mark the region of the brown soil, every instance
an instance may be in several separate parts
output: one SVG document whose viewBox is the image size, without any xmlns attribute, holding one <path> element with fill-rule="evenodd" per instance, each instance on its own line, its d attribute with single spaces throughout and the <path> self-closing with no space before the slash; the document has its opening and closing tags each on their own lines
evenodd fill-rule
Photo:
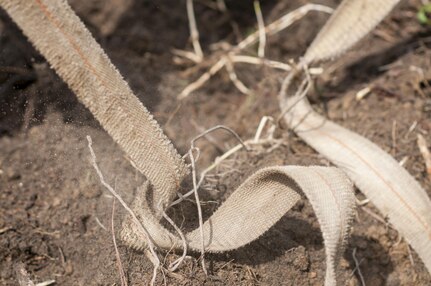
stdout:
<svg viewBox="0 0 431 286">
<path fill-rule="evenodd" d="M 145 179 L 132 168 L 121 151 L 33 48 L 5 13 L 0 13 L 0 239 L 0 285 L 17 285 L 13 266 L 22 261 L 34 282 L 55 279 L 58 285 L 120 285 L 111 231 L 112 198 L 102 187 L 90 163 L 85 135 L 92 135 L 101 168 L 108 179 L 130 203 L 135 190 Z M 189 49 L 187 20 L 184 1 L 73 0 L 72 4 L 142 101 L 152 112 L 183 155 L 188 150 L 190 140 L 203 130 L 221 123 L 233 128 L 245 139 L 252 136 L 262 115 L 278 115 L 277 92 L 281 75 L 267 69 L 238 64 L 237 71 L 241 79 L 256 92 L 254 97 L 247 97 L 236 90 L 223 72 L 179 105 L 176 95 L 202 72 L 184 73 L 190 66 L 176 66 L 172 60 L 171 48 Z M 416 144 L 416 135 L 419 131 L 431 142 L 431 70 L 430 29 L 419 24 L 415 17 L 420 0 L 405 1 L 371 34 L 353 50 L 338 60 L 325 65 L 325 72 L 316 83 L 317 88 L 310 97 L 316 109 L 331 119 L 367 137 L 399 160 L 408 157 L 405 166 L 431 196 L 431 182 Z M 207 256 L 209 275 L 205 276 L 198 262 L 199 254 L 191 254 L 177 272 L 158 276 L 157 284 L 184 285 L 323 285 L 325 262 L 323 243 L 316 217 L 307 201 L 303 200 L 258 240 L 236 251 Z M 377 220 L 378 211 L 370 204 L 358 208 L 356 221 L 349 244 L 339 270 L 343 285 L 361 285 L 359 274 L 352 255 L 354 248 L 366 285 L 431 285 L 431 277 L 418 257 L 390 226 Z M 217 176 L 210 191 L 202 190 L 205 215 L 209 214 L 249 175 L 263 166 L 289 164 L 329 164 L 326 160 L 307 146 L 292 134 L 280 133 L 286 144 L 268 153 L 238 153 L 225 174 Z M 196 2 L 196 12 L 204 50 L 208 55 L 210 44 L 221 41 L 236 42 L 236 36 L 230 22 L 237 22 L 242 36 L 256 28 L 252 1 L 226 1 L 231 15 L 225 15 Z M 283 61 L 300 56 L 326 19 L 326 15 L 314 13 L 268 41 L 268 58 Z M 151 278 L 152 265 L 143 253 L 129 249 L 117 240 L 127 279 L 131 285 L 146 285 Z M 201 141 L 199 146 L 203 155 L 200 163 L 202 168 L 236 142 L 222 131 L 213 134 L 217 144 Z M 267 22 L 309 1 L 262 1 L 264 15 Z M 187 202 L 171 210 L 170 215 L 187 229 L 196 226 L 196 210 L 194 202 Z M 117 6 L 132 3 L 119 17 L 116 27 L 107 24 Z M 366 86 L 372 86 L 372 92 L 360 102 L 355 100 L 355 93 Z M 118 205 L 114 220 L 117 237 L 124 213 Z M 166 261 L 172 261 L 179 256 L 172 254 L 166 255 Z M 316 1 L 335 6 L 339 1 Z M 418 126 L 412 131 L 408 130 L 415 121 Z M 358 191 L 357 199 L 365 199 Z"/>
</svg>

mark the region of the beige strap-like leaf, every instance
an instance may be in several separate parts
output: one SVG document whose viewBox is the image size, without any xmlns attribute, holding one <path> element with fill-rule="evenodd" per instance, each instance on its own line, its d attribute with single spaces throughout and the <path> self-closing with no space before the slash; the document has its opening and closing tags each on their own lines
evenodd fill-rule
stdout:
<svg viewBox="0 0 431 286">
<path fill-rule="evenodd" d="M 326 157 L 338 167 L 345 171 L 358 187 L 384 215 L 388 217 L 390 222 L 413 247 L 425 264 L 429 271 L 431 271 L 431 202 L 425 191 L 414 178 L 389 155 L 373 143 L 363 137 L 340 126 L 330 121 L 313 111 L 307 100 L 296 97 L 292 97 L 286 100 L 281 99 L 281 107 L 291 109 L 285 116 L 286 123 L 294 129 L 295 133 L 318 152 Z"/>
<path fill-rule="evenodd" d="M 246 180 L 220 207 L 204 224 L 204 234 L 205 250 L 212 252 L 220 252 L 236 249 L 251 242 L 259 237 L 273 225 L 290 209 L 296 204 L 302 193 L 309 199 L 320 224 L 325 244 L 325 253 L 327 258 L 326 285 L 336 285 L 335 268 L 343 252 L 345 243 L 351 224 L 355 207 L 355 200 L 351 183 L 341 171 L 335 168 L 312 166 L 314 167 L 287 166 L 285 167 L 271 167 L 260 170 Z M 161 226 L 154 217 L 146 199 L 146 192 L 145 188 L 139 191 L 134 207 L 134 211 L 142 220 L 157 246 L 167 249 L 174 247 L 180 248 L 182 244 L 179 238 Z M 122 237 L 128 245 L 138 249 L 147 247 L 146 242 L 139 234 L 139 229 L 129 217 L 125 223 L 125 227 L 122 232 Z M 187 243 L 191 249 L 199 251 L 201 243 L 199 228 L 185 235 Z"/>
<path fill-rule="evenodd" d="M 292 127 L 301 138 L 321 154 L 325 156 L 337 166 L 343 169 L 359 188 L 377 207 L 390 221 L 412 246 L 426 265 L 427 269 L 431 272 L 431 202 L 425 191 L 413 177 L 388 154 L 367 139 L 336 124 L 324 118 L 313 111 L 307 100 L 295 96 L 289 99 L 281 98 L 282 109 L 292 107 L 285 117 L 286 122 Z M 306 64 L 339 56 L 372 30 L 391 10 L 400 0 L 344 0 L 322 29 L 307 51 L 304 57 Z"/>
<path fill-rule="evenodd" d="M 307 64 L 312 62 L 330 59 L 339 56 L 365 36 L 387 15 L 400 0 L 344 0 L 339 6 L 328 21 L 321 30 L 312 43 L 305 54 L 304 59 Z"/>
</svg>

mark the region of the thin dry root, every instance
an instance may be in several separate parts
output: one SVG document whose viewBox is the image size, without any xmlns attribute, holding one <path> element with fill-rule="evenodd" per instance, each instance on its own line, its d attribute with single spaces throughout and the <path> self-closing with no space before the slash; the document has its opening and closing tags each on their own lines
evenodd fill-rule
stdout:
<svg viewBox="0 0 431 286">
<path fill-rule="evenodd" d="M 417 137 L 417 143 L 420 151 L 424 159 L 426 167 L 427 173 L 430 179 L 431 179 L 431 154 L 427 146 L 427 144 L 425 138 L 420 134 L 418 134 Z"/>
</svg>

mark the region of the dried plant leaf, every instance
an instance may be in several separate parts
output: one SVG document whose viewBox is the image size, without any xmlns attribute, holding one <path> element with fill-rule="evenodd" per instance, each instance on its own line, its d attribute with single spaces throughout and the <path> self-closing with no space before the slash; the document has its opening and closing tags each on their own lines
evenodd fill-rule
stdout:
<svg viewBox="0 0 431 286">
<path fill-rule="evenodd" d="M 306 63 L 330 59 L 339 56 L 365 36 L 388 14 L 400 0 L 344 0 L 339 6 L 318 34 L 308 49 L 304 57 Z"/>
<path fill-rule="evenodd" d="M 236 249 L 251 242 L 259 237 L 273 225 L 289 210 L 296 204 L 302 193 L 309 199 L 319 221 L 324 239 L 327 264 L 325 285 L 336 285 L 336 267 L 343 252 L 346 239 L 351 225 L 355 207 L 355 200 L 351 183 L 341 171 L 335 168 L 313 166 L 313 167 L 287 166 L 283 167 L 271 167 L 260 170 L 246 180 L 220 207 L 204 224 L 204 238 L 206 251 L 219 252 Z M 148 204 L 146 190 L 141 188 L 135 202 L 134 210 L 138 217 L 145 218 L 146 228 L 153 234 L 152 238 L 157 246 L 167 249 L 174 247 L 179 248 L 183 245 L 179 238 L 161 226 L 153 216 L 151 208 Z M 127 244 L 137 249 L 147 248 L 146 241 L 139 235 L 139 230 L 129 217 L 122 232 L 122 238 Z M 199 228 L 185 235 L 187 242 L 191 249 L 199 251 L 201 240 Z"/>
<path fill-rule="evenodd" d="M 307 100 L 296 96 L 287 99 L 281 99 L 281 108 L 291 109 L 285 116 L 285 121 L 296 133 L 301 138 L 318 152 L 326 157 L 338 167 L 345 171 L 358 187 L 376 206 L 384 216 L 388 217 L 390 222 L 416 251 L 431 273 L 431 201 L 425 191 L 414 178 L 389 155 L 373 143 L 363 137 L 340 126 L 330 121 L 313 111 Z"/>
</svg>

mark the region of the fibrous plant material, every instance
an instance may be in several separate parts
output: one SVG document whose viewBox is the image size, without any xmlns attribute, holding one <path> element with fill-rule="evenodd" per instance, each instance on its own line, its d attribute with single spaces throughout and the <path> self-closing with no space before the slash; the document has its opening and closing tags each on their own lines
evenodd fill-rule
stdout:
<svg viewBox="0 0 431 286">
<path fill-rule="evenodd" d="M 356 185 L 384 215 L 388 217 L 390 222 L 412 246 L 424 262 L 429 271 L 431 271 L 431 202 L 425 191 L 413 177 L 403 168 L 399 166 L 398 162 L 376 145 L 363 137 L 340 126 L 328 120 L 315 112 L 309 104 L 306 98 L 300 98 L 294 96 L 289 98 L 281 97 L 281 109 L 292 108 L 285 116 L 286 123 L 291 126 L 297 135 L 318 152 L 327 158 L 338 167 L 342 169 L 352 179 Z"/>
<path fill-rule="evenodd" d="M 300 193 L 304 193 L 310 201 L 319 221 L 325 243 L 325 251 L 327 259 L 326 285 L 335 285 L 335 271 L 338 259 L 343 252 L 344 245 L 353 216 L 354 204 L 354 196 L 349 182 L 341 172 L 334 168 L 322 167 L 309 167 L 287 166 L 285 167 L 274 167 L 262 169 L 247 179 L 220 207 L 203 225 L 205 250 L 211 252 L 220 252 L 236 249 L 251 242 L 259 237 L 282 217 L 300 198 Z M 158 246 L 162 248 L 168 249 L 174 246 L 179 249 L 182 245 L 180 239 L 157 223 L 146 226 Z M 138 249 L 142 249 L 147 246 L 145 241 L 137 235 L 137 229 L 131 220 L 127 220 L 122 236 L 126 243 Z M 146 200 L 146 189 L 140 189 L 133 208 L 139 217 L 146 218 L 146 222 L 154 222 L 152 211 Z M 200 228 L 186 234 L 186 239 L 190 248 L 200 252 L 201 240 Z"/>
<path fill-rule="evenodd" d="M 420 185 L 398 162 L 376 145 L 365 138 L 330 121 L 315 112 L 305 97 L 296 94 L 292 96 L 288 96 L 288 87 L 302 71 L 297 72 L 286 77 L 279 97 L 281 109 L 284 110 L 284 120 L 296 133 L 301 138 L 308 144 L 338 167 L 345 171 L 358 187 L 375 205 L 416 251 L 431 273 L 431 201 L 425 191 Z M 307 65 L 314 62 L 330 58 L 341 54 L 358 41 L 369 32 L 388 14 L 390 10 L 398 1 L 344 0 L 340 6 L 310 46 L 300 64 L 306 76 Z"/>
<path fill-rule="evenodd" d="M 325 244 L 325 252 L 327 256 L 325 285 L 336 285 L 336 266 L 342 254 L 353 216 L 354 210 L 353 186 L 344 174 L 336 168 L 287 166 L 266 168 L 259 171 L 246 180 L 200 228 L 185 235 L 185 239 L 175 235 L 163 227 L 160 223 L 167 206 L 172 202 L 181 181 L 188 172 L 186 165 L 148 112 L 135 96 L 99 46 L 79 19 L 70 8 L 65 0 L 0 0 L 0 4 L 20 27 L 33 44 L 47 59 L 50 64 L 72 89 L 129 157 L 134 166 L 150 180 L 140 188 L 134 203 L 135 211 L 131 211 L 117 193 L 105 182 L 92 154 L 93 163 L 103 184 L 109 189 L 129 212 L 122 235 L 128 244 L 136 248 L 145 248 L 154 245 L 164 249 L 182 248 L 185 240 L 188 248 L 200 250 L 202 246 L 202 237 L 205 250 L 214 252 L 232 250 L 251 242 L 260 236 L 283 216 L 299 200 L 301 192 L 310 200 L 320 224 Z"/>
<path fill-rule="evenodd" d="M 345 0 L 339 6 L 312 43 L 305 54 L 304 61 L 308 63 L 324 60 L 331 59 L 340 55 L 355 44 L 372 30 L 393 8 L 400 0 Z"/>
</svg>

